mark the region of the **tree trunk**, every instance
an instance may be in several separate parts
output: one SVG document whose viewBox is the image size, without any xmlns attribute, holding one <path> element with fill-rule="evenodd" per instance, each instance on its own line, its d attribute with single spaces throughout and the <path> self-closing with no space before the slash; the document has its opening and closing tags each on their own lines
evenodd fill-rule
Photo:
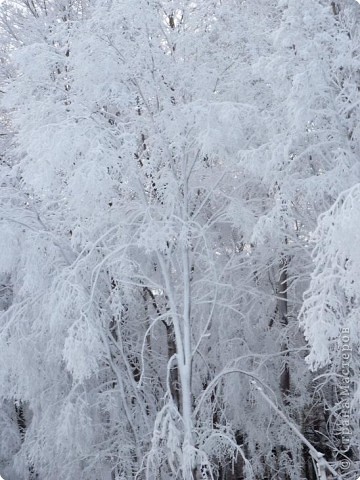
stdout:
<svg viewBox="0 0 360 480">
<path fill-rule="evenodd" d="M 288 325 L 288 296 L 287 292 L 288 286 L 288 258 L 283 255 L 280 266 L 280 276 L 278 284 L 278 294 L 277 307 L 280 320 L 280 323 L 285 330 Z M 283 364 L 280 379 L 280 387 L 285 403 L 287 395 L 290 393 L 290 373 L 288 359 L 289 354 L 285 353 L 283 356 Z M 288 344 L 287 333 L 281 344 L 281 351 L 285 351 L 288 350 Z"/>
</svg>

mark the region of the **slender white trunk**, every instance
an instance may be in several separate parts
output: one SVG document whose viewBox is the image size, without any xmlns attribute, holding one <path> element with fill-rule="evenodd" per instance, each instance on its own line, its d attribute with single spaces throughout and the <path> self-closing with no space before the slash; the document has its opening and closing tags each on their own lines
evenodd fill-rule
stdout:
<svg viewBox="0 0 360 480">
<path fill-rule="evenodd" d="M 184 357 L 184 362 L 180 372 L 182 388 L 182 412 L 184 424 L 184 442 L 183 447 L 184 461 L 183 479 L 189 480 L 193 477 L 195 469 L 194 460 L 190 451 L 194 448 L 193 429 L 193 407 L 191 386 L 192 368 L 191 321 L 191 279 L 189 253 L 189 229 L 188 231 L 189 217 L 188 200 L 189 198 L 188 185 L 187 162 L 184 158 L 183 171 L 183 207 L 182 216 L 185 227 L 185 236 L 182 240 L 183 290 L 183 335 Z"/>
<path fill-rule="evenodd" d="M 190 275 L 189 256 L 188 247 L 185 245 L 183 249 L 183 272 L 184 290 L 183 325 L 183 334 L 184 356 L 184 364 L 180 371 L 182 387 L 182 403 L 183 405 L 184 431 L 185 442 L 192 445 L 192 408 L 191 385 L 192 354 L 191 343 L 191 302 Z"/>
</svg>

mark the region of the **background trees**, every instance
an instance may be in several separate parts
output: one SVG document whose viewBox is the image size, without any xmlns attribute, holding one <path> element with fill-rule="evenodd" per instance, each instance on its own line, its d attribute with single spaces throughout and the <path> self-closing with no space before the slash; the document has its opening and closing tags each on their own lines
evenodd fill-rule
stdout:
<svg viewBox="0 0 360 480">
<path fill-rule="evenodd" d="M 356 197 L 356 186 L 329 209 L 341 192 L 356 183 L 357 159 L 357 5 L 319 1 L 301 5 L 290 1 L 227 2 L 79 1 L 2 3 L 4 130 L 8 142 L 1 171 L 2 273 L 1 358 L 2 364 L 1 463 L 5 478 L 124 479 L 214 478 L 223 480 L 248 478 L 317 479 L 311 456 L 281 413 L 339 470 L 341 444 L 334 426 L 339 418 L 339 401 L 333 389 L 338 373 L 333 344 L 348 319 L 356 314 L 356 260 L 350 247 L 339 255 L 339 242 Z M 301 319 L 311 352 L 307 358 L 312 367 L 323 367 L 331 359 L 333 366 L 315 379 L 306 362 L 307 347 L 297 321 L 301 309 Z M 325 212 L 316 231 L 315 271 L 310 240 L 320 215 Z M 346 455 L 354 457 L 358 432 L 354 432 L 352 448 Z M 338 272 L 341 267 L 341 288 L 332 280 Z M 346 475 L 356 471 L 355 462 Z"/>
</svg>

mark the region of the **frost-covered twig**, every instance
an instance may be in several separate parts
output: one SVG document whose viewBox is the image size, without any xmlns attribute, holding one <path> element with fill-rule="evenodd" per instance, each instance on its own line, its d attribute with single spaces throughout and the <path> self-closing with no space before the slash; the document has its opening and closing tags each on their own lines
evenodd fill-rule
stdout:
<svg viewBox="0 0 360 480">
<path fill-rule="evenodd" d="M 251 383 L 264 399 L 283 420 L 308 448 L 312 456 L 315 460 L 317 465 L 318 470 L 317 472 L 318 480 L 326 480 L 323 475 L 324 467 L 333 475 L 336 480 L 341 480 L 341 477 L 334 469 L 326 460 L 323 454 L 316 449 L 306 438 L 300 431 L 297 425 L 292 422 L 266 394 L 260 386 L 253 380 Z"/>
</svg>

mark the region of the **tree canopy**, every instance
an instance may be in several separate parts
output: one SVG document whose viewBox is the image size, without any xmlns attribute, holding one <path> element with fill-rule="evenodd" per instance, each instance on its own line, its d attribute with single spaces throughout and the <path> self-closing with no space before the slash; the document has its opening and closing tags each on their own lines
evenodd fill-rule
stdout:
<svg viewBox="0 0 360 480">
<path fill-rule="evenodd" d="M 359 6 L 352 0 L 256 0 L 137 0 L 4 0 L 0 7 L 1 98 L 0 232 L 0 472 L 6 480 L 200 480 L 306 480 L 353 479 L 360 468 L 359 310 L 360 292 L 359 220 L 360 60 Z"/>
</svg>

